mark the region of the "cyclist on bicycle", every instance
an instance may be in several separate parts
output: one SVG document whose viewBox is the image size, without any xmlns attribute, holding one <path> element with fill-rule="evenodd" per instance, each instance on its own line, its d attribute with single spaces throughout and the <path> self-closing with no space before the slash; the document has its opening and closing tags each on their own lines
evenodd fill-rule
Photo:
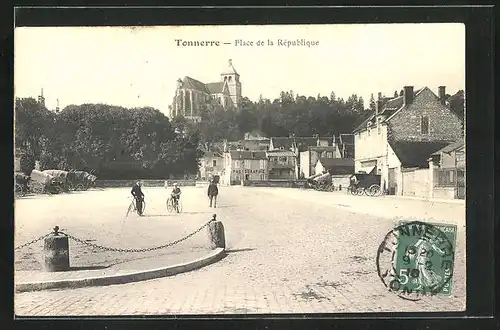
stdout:
<svg viewBox="0 0 500 330">
<path fill-rule="evenodd" d="M 181 193 L 181 189 L 179 188 L 177 183 L 174 183 L 174 187 L 171 193 L 171 197 L 176 207 L 177 212 L 179 213 L 178 204 L 180 197 Z"/>
<path fill-rule="evenodd" d="M 136 207 L 139 215 L 142 216 L 142 212 L 143 206 L 144 195 L 141 188 L 142 184 L 141 181 L 137 181 L 132 188 L 131 193 L 134 198 L 135 198 L 136 202 Z"/>
</svg>

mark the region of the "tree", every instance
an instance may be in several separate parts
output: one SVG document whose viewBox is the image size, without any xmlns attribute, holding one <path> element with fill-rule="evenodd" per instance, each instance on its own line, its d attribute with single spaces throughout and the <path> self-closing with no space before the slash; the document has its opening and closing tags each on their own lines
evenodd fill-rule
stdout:
<svg viewBox="0 0 500 330">
<path fill-rule="evenodd" d="M 17 98 L 15 102 L 15 148 L 25 154 L 30 154 L 29 159 L 39 159 L 40 155 L 40 140 L 44 137 L 50 136 L 52 133 L 52 128 L 54 121 L 54 114 L 49 111 L 44 105 L 31 98 Z"/>
<path fill-rule="evenodd" d="M 372 93 L 370 97 L 369 104 L 369 110 L 374 111 L 376 110 L 376 103 L 374 98 L 374 94 Z"/>
<path fill-rule="evenodd" d="M 336 100 L 336 96 L 335 92 L 332 91 L 330 94 L 330 102 L 333 104 Z"/>
</svg>

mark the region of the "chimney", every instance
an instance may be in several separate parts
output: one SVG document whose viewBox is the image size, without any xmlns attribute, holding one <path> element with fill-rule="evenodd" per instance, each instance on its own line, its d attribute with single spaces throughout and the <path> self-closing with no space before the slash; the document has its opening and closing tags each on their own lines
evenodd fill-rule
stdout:
<svg viewBox="0 0 500 330">
<path fill-rule="evenodd" d="M 413 91 L 413 86 L 404 86 L 403 92 L 404 98 L 404 105 L 408 105 L 412 103 L 413 101 L 414 96 Z"/>
<path fill-rule="evenodd" d="M 438 96 L 441 104 L 445 105 L 446 91 L 446 87 L 444 86 L 439 86 L 438 89 Z"/>
<path fill-rule="evenodd" d="M 375 110 L 375 115 L 378 116 L 380 112 L 380 111 L 382 108 L 382 102 L 381 100 L 377 100 Z"/>
</svg>

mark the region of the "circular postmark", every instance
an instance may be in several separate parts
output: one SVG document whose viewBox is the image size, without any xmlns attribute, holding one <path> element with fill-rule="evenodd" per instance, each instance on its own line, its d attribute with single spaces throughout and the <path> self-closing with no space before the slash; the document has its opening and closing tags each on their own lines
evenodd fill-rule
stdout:
<svg viewBox="0 0 500 330">
<path fill-rule="evenodd" d="M 447 235 L 439 228 L 431 224 L 417 221 L 400 224 L 387 234 L 378 249 L 376 261 L 378 275 L 386 288 L 397 294 L 401 298 L 414 301 L 419 300 L 424 296 L 429 296 L 444 293 L 448 290 L 453 275 L 454 247 Z"/>
</svg>

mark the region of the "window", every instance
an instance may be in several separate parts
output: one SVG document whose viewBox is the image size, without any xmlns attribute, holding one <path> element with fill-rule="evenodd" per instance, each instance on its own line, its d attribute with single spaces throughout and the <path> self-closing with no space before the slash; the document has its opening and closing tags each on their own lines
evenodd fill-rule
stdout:
<svg viewBox="0 0 500 330">
<path fill-rule="evenodd" d="M 215 167 L 217 166 L 217 161 L 215 160 L 212 161 L 212 166 Z"/>
<path fill-rule="evenodd" d="M 235 164 L 235 168 L 239 168 L 240 166 L 239 160 L 238 162 L 236 159 Z"/>
<path fill-rule="evenodd" d="M 326 154 L 326 158 L 333 158 L 333 152 L 327 152 Z"/>
<path fill-rule="evenodd" d="M 263 169 L 265 169 L 265 160 L 260 160 L 260 167 L 261 171 Z"/>
<path fill-rule="evenodd" d="M 250 169 L 251 167 L 251 160 L 246 160 L 245 159 L 244 164 L 245 169 Z"/>
<path fill-rule="evenodd" d="M 287 157 L 279 157 L 279 161 L 281 162 L 285 162 L 286 164 L 287 160 Z"/>
<path fill-rule="evenodd" d="M 377 134 L 381 134 L 381 122 L 380 117 L 377 121 Z"/>
<path fill-rule="evenodd" d="M 429 117 L 427 116 L 421 116 L 421 122 L 420 126 L 421 130 L 421 134 L 429 134 Z"/>
</svg>

